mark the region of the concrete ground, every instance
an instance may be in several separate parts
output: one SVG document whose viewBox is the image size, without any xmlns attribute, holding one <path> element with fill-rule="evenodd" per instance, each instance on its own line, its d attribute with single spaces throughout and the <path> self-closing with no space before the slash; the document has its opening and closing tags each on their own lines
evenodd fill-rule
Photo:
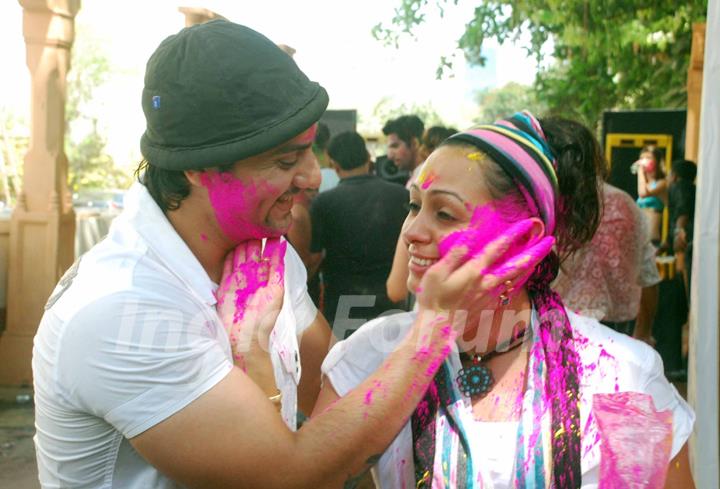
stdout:
<svg viewBox="0 0 720 489">
<path fill-rule="evenodd" d="M 34 434 L 34 408 L 31 400 L 18 402 L 17 396 L 32 396 L 31 388 L 0 387 L 0 488 L 25 489 L 36 489 L 40 487 L 38 480 L 34 446 L 32 438 Z"/>
</svg>

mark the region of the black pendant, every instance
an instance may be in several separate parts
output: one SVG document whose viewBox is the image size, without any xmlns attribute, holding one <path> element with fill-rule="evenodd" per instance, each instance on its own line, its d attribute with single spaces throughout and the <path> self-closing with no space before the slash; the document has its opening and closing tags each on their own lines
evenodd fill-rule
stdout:
<svg viewBox="0 0 720 489">
<path fill-rule="evenodd" d="M 485 394 L 492 388 L 494 381 L 491 369 L 477 362 L 475 362 L 469 366 L 460 370 L 456 379 L 459 390 L 468 397 L 473 398 L 481 396 Z"/>
</svg>

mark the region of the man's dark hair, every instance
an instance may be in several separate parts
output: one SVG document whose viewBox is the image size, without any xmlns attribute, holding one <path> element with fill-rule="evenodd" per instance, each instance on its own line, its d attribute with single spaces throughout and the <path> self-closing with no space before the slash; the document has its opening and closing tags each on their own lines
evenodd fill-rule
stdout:
<svg viewBox="0 0 720 489">
<path fill-rule="evenodd" d="M 413 138 L 417 139 L 418 143 L 421 142 L 424 130 L 424 125 L 421 119 L 414 115 L 405 115 L 389 121 L 385 124 L 382 130 L 384 135 L 396 134 L 398 138 L 404 142 L 409 146 L 411 146 Z"/>
<path fill-rule="evenodd" d="M 688 160 L 680 159 L 672 162 L 672 172 L 679 178 L 677 179 L 686 180 L 692 182 L 694 181 L 697 173 L 697 167 L 692 161 Z"/>
<path fill-rule="evenodd" d="M 185 175 L 183 171 L 169 170 L 158 167 L 143 159 L 140 163 L 135 171 L 135 176 L 139 182 L 145 186 L 153 199 L 165 215 L 169 211 L 177 210 L 180 206 L 182 201 L 190 195 L 190 183 Z M 223 172 L 228 171 L 232 168 L 233 164 L 223 165 L 218 167 L 219 171 Z"/>
<path fill-rule="evenodd" d="M 343 132 L 332 138 L 328 147 L 328 155 L 344 170 L 351 170 L 359 167 L 368 162 L 369 158 L 369 154 L 366 147 L 365 141 L 361 135 L 355 132 Z"/>
</svg>

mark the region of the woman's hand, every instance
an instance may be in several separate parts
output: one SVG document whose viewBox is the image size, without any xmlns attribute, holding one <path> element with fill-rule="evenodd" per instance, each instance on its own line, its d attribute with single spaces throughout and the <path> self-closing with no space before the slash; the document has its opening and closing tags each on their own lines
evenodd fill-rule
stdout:
<svg viewBox="0 0 720 489">
<path fill-rule="evenodd" d="M 223 274 L 217 296 L 217 311 L 228 333 L 235 365 L 241 368 L 270 396 L 277 392 L 269 352 L 269 338 L 282 306 L 284 287 L 284 259 L 287 243 L 278 238 L 267 239 L 264 251 L 260 240 L 252 240 L 241 243 L 226 259 Z"/>
<path fill-rule="evenodd" d="M 508 293 L 506 284 L 511 284 L 509 288 L 520 288 L 530 278 L 536 267 L 551 251 L 555 241 L 553 237 L 530 237 L 534 222 L 529 219 L 513 225 L 489 244 L 479 249 L 472 249 L 472 244 L 454 247 L 425 273 L 417 289 L 417 302 L 419 307 L 418 324 L 422 331 L 421 337 L 436 347 L 436 353 L 447 353 L 447 347 L 464 330 L 465 325 L 478 319 L 483 310 L 495 310 L 499 306 L 501 293 Z"/>
<path fill-rule="evenodd" d="M 425 273 L 417 290 L 417 301 L 421 309 L 452 311 L 475 309 L 480 305 L 495 307 L 504 284 L 510 282 L 514 288 L 522 286 L 537 266 L 551 251 L 555 241 L 553 237 L 531 238 L 529 234 L 534 224 L 533 220 L 527 219 L 514 224 L 489 244 L 479 249 L 469 249 L 467 245 L 455 247 Z"/>
</svg>

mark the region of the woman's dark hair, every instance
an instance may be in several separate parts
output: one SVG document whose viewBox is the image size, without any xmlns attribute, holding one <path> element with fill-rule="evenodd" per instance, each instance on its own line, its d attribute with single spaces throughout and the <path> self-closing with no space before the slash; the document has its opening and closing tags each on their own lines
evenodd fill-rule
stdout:
<svg viewBox="0 0 720 489">
<path fill-rule="evenodd" d="M 557 246 L 561 256 L 570 254 L 592 239 L 599 225 L 602 214 L 602 181 L 600 177 L 604 174 L 605 160 L 599 144 L 593 133 L 585 126 L 575 121 L 559 117 L 553 117 L 539 120 L 547 140 L 556 158 L 560 198 L 556 215 L 558 232 L 556 232 Z"/>
<path fill-rule="evenodd" d="M 144 158 L 138 166 L 134 174 L 138 181 L 145 186 L 153 199 L 163 212 L 165 213 L 179 209 L 182 201 L 190 195 L 190 183 L 185 175 L 183 171 L 168 170 L 154 166 Z M 233 165 L 231 164 L 217 167 L 222 172 L 229 171 Z"/>
<path fill-rule="evenodd" d="M 658 180 L 665 178 L 666 174 L 664 166 L 664 154 L 661 149 L 654 145 L 645 145 L 640 152 L 640 154 L 648 152 L 652 154 L 654 159 L 656 163 L 655 168 L 655 179 Z"/>
<path fill-rule="evenodd" d="M 425 131 L 422 138 L 422 144 L 428 153 L 430 153 L 436 149 L 445 139 L 458 132 L 455 128 L 440 126 L 432 126 Z"/>
</svg>

